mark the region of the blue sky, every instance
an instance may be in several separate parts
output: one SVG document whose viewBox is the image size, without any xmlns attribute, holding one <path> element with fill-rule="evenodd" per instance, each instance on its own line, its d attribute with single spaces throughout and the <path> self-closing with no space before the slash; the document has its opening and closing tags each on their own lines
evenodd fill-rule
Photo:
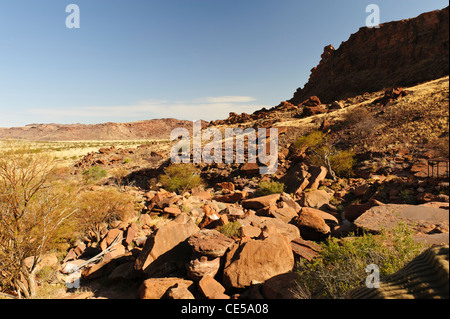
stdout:
<svg viewBox="0 0 450 319">
<path fill-rule="evenodd" d="M 325 46 L 331 44 L 336 48 L 366 23 L 366 5 L 373 3 L 380 7 L 381 22 L 411 18 L 428 11 L 445 8 L 449 2 L 438 0 L 379 0 L 311 1 L 289 0 L 47 0 L 0 0 L 0 127 L 22 126 L 33 123 L 83 123 L 124 122 L 169 117 L 190 120 L 202 119 L 209 120 L 225 118 L 229 112 L 252 112 L 265 106 L 271 107 L 291 98 L 296 89 L 307 82 L 311 69 L 317 65 Z M 80 29 L 66 28 L 66 6 L 73 3 L 80 7 Z"/>
</svg>

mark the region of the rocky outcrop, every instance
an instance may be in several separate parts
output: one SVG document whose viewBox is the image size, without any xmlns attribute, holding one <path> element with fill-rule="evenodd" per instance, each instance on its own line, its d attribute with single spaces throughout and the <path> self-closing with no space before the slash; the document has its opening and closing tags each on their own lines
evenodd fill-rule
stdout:
<svg viewBox="0 0 450 319">
<path fill-rule="evenodd" d="M 323 103 L 330 103 L 366 92 L 374 92 L 388 87 L 413 85 L 422 82 L 435 79 L 449 74 L 449 7 L 445 9 L 422 14 L 416 18 L 386 23 L 371 29 L 364 27 L 354 34 L 336 50 L 332 45 L 325 47 L 322 59 L 318 66 L 312 69 L 309 81 L 303 88 L 299 88 L 289 103 L 298 105 L 312 96 L 318 96 Z"/>
</svg>

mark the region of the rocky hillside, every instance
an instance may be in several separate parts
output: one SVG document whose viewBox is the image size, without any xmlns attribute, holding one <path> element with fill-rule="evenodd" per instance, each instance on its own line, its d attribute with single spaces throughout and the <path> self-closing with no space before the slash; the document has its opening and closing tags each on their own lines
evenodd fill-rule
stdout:
<svg viewBox="0 0 450 319">
<path fill-rule="evenodd" d="M 296 106 L 311 96 L 318 96 L 323 102 L 328 103 L 367 92 L 371 92 L 394 86 L 408 86 L 441 77 L 449 74 L 449 64 L 448 60 L 449 52 L 449 7 L 445 9 L 422 14 L 416 18 L 386 23 L 371 29 L 364 27 L 354 34 L 337 49 L 330 45 L 325 47 L 322 59 L 318 66 L 312 69 L 309 81 L 303 88 L 299 88 L 289 102 Z"/>
<path fill-rule="evenodd" d="M 324 104 L 312 97 L 300 108 L 284 103 L 270 111 L 272 118 L 235 116 L 241 122 L 233 124 L 231 119 L 215 126 L 220 129 L 228 125 L 263 126 L 269 121 L 280 128 L 279 167 L 274 175 L 259 175 L 258 164 L 199 164 L 195 167 L 205 183 L 179 194 L 165 190 L 158 178 L 170 163 L 166 153 L 155 153 L 152 167 L 138 167 L 123 178 L 124 191 L 136 198 L 141 208 L 138 215 L 126 220 L 102 225 L 100 242 L 86 236 L 72 246 L 62 263 L 57 263 L 61 281 L 67 283 L 70 277 L 69 267 L 76 266 L 86 293 L 64 294 L 65 298 L 221 299 L 278 299 L 298 298 L 295 294 L 298 277 L 296 265 L 310 261 L 319 256 L 324 239 L 335 238 L 344 241 L 350 236 L 364 232 L 379 233 L 380 227 L 392 232 L 399 221 L 410 227 L 416 241 L 428 246 L 445 244 L 449 242 L 448 183 L 444 166 L 439 177 L 428 175 L 428 160 L 435 156 L 432 145 L 424 144 L 424 136 L 441 139 L 448 135 L 448 76 L 421 85 L 353 97 L 337 104 Z M 348 141 L 344 146 L 361 144 L 357 150 L 353 177 L 331 180 L 326 168 L 311 162 L 311 152 L 293 146 L 296 138 L 318 129 Z M 110 149 L 90 154 L 76 165 L 76 170 L 99 166 L 112 172 L 123 163 L 121 156 L 128 150 Z M 263 196 L 259 193 L 262 182 L 283 183 L 286 191 Z M 110 178 L 93 187 L 92 191 L 110 187 Z M 94 255 L 104 253 L 101 262 L 85 264 Z M 301 118 L 281 118 L 298 112 L 302 114 Z M 127 290 L 120 287 L 120 282 L 127 282 Z M 404 133 L 414 140 L 402 140 Z M 370 149 L 369 141 L 374 141 L 376 148 Z M 151 153 L 151 144 L 142 155 Z M 426 282 L 427 287 L 434 289 L 433 283 Z M 438 297 L 446 296 L 438 292 Z"/>
<path fill-rule="evenodd" d="M 0 128 L 0 139 L 20 139 L 40 141 L 68 141 L 91 140 L 133 140 L 156 139 L 169 139 L 172 129 L 180 127 L 191 128 L 193 122 L 167 118 L 169 119 L 157 119 L 126 123 L 108 123 L 88 125 L 80 124 L 72 124 L 68 125 L 60 124 L 32 124 L 24 127 L 4 128 Z"/>
<path fill-rule="evenodd" d="M 393 237 L 399 222 L 411 229 L 411 242 L 422 243 L 425 247 L 446 244 L 447 264 L 437 269 L 446 273 L 421 282 L 411 281 L 412 289 L 424 290 L 425 297 L 448 298 L 448 289 L 441 292 L 435 284 L 443 280 L 448 287 L 449 203 L 448 165 L 442 161 L 439 175 L 435 170 L 430 174 L 430 158 L 448 157 L 449 77 L 438 77 L 448 73 L 448 66 L 439 57 L 448 57 L 448 9 L 409 20 L 385 24 L 378 30 L 362 29 L 337 50 L 328 47 L 321 63 L 313 72 L 310 82 L 292 101 L 248 115 L 231 113 L 228 119 L 208 123 L 220 130 L 232 127 L 279 127 L 278 168 L 274 175 L 260 175 L 262 160 L 252 163 L 204 163 L 181 167 L 172 177 L 168 172 L 171 164 L 168 154 L 171 144 L 149 143 L 135 149 L 106 148 L 88 154 L 61 176 L 68 178 L 81 179 L 100 169 L 106 171 L 94 184 L 84 183 L 79 195 L 109 194 L 102 199 L 109 203 L 120 202 L 108 192 L 112 189 L 133 199 L 133 214 L 115 220 L 99 222 L 92 231 L 75 230 L 70 246 L 66 246 L 62 256 L 47 254 L 39 266 L 53 267 L 57 274 L 47 282 L 63 288 L 58 298 L 225 299 L 285 299 L 298 298 L 299 271 L 312 260 L 317 261 L 324 248 L 323 242 L 331 239 L 343 244 L 356 239 L 366 232 L 373 234 L 384 232 Z M 175 119 L 151 123 L 106 124 L 89 127 L 97 139 L 136 134 L 134 138 L 154 138 L 169 133 L 172 128 L 186 123 Z M 297 144 L 298 139 L 317 132 L 325 134 L 334 151 L 346 151 L 347 156 L 331 165 L 348 164 L 350 168 L 333 178 L 323 160 L 317 161 L 318 145 Z M 36 125 L 21 130 L 40 133 L 41 139 L 50 139 L 53 132 L 70 131 L 72 126 Z M 198 176 L 202 178 L 196 186 L 179 187 L 177 193 L 169 189 L 178 183 Z M 79 281 L 82 290 L 66 290 L 66 285 Z M 413 81 L 433 80 L 419 85 L 406 86 L 408 76 Z M 162 177 L 165 173 L 171 182 L 165 186 Z M 99 204 L 99 198 L 93 196 L 89 204 Z M 401 82 L 405 87 L 385 88 Z M 91 208 L 83 218 L 87 219 L 95 210 Z M 396 245 L 388 240 L 382 244 L 391 247 Z M 73 205 L 84 207 L 76 198 Z M 358 61 L 359 57 L 370 57 L 367 61 Z M 360 80 L 350 79 L 350 73 Z M 337 94 L 344 86 L 347 90 Z"/>
</svg>

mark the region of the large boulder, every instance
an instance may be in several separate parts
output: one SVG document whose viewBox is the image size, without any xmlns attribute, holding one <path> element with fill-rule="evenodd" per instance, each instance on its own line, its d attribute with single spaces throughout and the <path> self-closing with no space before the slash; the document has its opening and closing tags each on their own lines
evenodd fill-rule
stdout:
<svg viewBox="0 0 450 319">
<path fill-rule="evenodd" d="M 330 235 L 331 231 L 330 227 L 326 224 L 325 220 L 313 211 L 309 210 L 302 209 L 302 211 L 297 218 L 292 221 L 293 224 L 298 227 L 300 231 L 301 237 L 307 240 L 321 240 L 325 238 Z"/>
<path fill-rule="evenodd" d="M 143 249 L 136 261 L 135 265 L 135 269 L 150 276 L 155 275 L 164 276 L 181 267 L 190 259 L 192 252 L 187 240 L 191 236 L 199 231 L 199 229 L 193 220 L 185 214 L 181 214 L 177 218 L 161 227 L 147 239 Z"/>
<path fill-rule="evenodd" d="M 277 275 L 291 271 L 294 265 L 294 256 L 288 240 L 284 236 L 275 234 L 269 236 L 263 240 L 251 240 L 235 244 L 227 254 L 225 264 L 223 276 L 223 283 L 226 288 L 244 288 L 248 287 L 253 283 L 261 283 Z"/>
<path fill-rule="evenodd" d="M 329 201 L 332 196 L 331 194 L 324 190 L 312 190 L 314 191 L 307 192 L 302 194 L 301 202 L 301 206 L 305 207 L 309 207 L 319 209 L 323 206 L 330 203 L 329 202 Z"/>
<path fill-rule="evenodd" d="M 273 194 L 265 196 L 249 199 L 243 200 L 242 202 L 242 206 L 247 209 L 255 209 L 255 210 L 270 206 L 275 204 L 279 200 L 281 195 L 279 194 Z"/>
<path fill-rule="evenodd" d="M 285 206 L 285 207 L 273 209 L 269 211 L 269 214 L 274 217 L 281 220 L 286 223 L 288 223 L 294 218 L 298 216 L 298 215 L 295 209 L 288 206 Z"/>
<path fill-rule="evenodd" d="M 313 213 L 324 220 L 326 224 L 331 226 L 338 225 L 339 223 L 338 219 L 334 216 L 321 210 L 316 209 L 308 207 L 303 207 L 301 211 L 304 212 L 311 212 Z"/>
<path fill-rule="evenodd" d="M 188 242 L 194 252 L 200 255 L 208 256 L 212 258 L 221 257 L 225 254 L 228 248 L 234 244 L 234 240 L 224 235 L 216 230 L 212 230 L 204 229 L 189 237 Z"/>
<path fill-rule="evenodd" d="M 419 205 L 409 205 L 387 204 L 385 205 L 373 207 L 367 211 L 354 221 L 355 225 L 360 228 L 364 229 L 368 231 L 378 233 L 383 229 L 390 230 L 394 228 L 399 222 L 402 222 L 409 226 L 417 233 L 449 233 L 449 211 L 445 209 Z"/>
</svg>

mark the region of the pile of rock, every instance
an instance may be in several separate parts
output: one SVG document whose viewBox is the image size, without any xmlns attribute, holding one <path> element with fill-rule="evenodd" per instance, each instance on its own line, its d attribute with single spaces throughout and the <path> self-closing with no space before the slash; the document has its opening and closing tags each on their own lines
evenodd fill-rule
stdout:
<svg viewBox="0 0 450 319">
<path fill-rule="evenodd" d="M 92 256 L 108 249 L 116 240 L 120 241 L 99 262 L 89 265 L 82 270 L 82 279 L 90 280 L 106 277 L 111 281 L 128 280 L 140 284 L 136 296 L 140 298 L 206 298 L 210 299 L 239 298 L 292 298 L 297 276 L 294 269 L 295 262 L 303 259 L 309 261 L 317 256 L 321 248 L 317 243 L 331 236 L 340 236 L 358 228 L 374 232 L 380 231 L 377 227 L 392 227 L 394 222 L 399 221 L 414 225 L 418 240 L 430 243 L 448 243 L 448 209 L 423 206 L 399 205 L 387 205 L 371 199 L 367 204 L 348 206 L 342 216 L 331 210 L 328 202 L 330 195 L 325 189 L 317 189 L 324 176 L 322 168 L 310 172 L 309 183 L 311 190 L 306 192 L 296 200 L 286 193 L 257 197 L 237 188 L 235 184 L 230 182 L 217 183 L 215 189 L 195 189 L 182 195 L 161 190 L 144 193 L 146 211 L 134 222 L 116 222 L 105 231 L 99 244 L 80 243 L 71 249 L 65 259 L 61 269 L 66 269 L 68 264 L 81 265 Z M 235 231 L 225 236 L 223 230 L 229 227 L 235 227 Z M 323 203 L 319 199 L 324 196 Z"/>
</svg>

